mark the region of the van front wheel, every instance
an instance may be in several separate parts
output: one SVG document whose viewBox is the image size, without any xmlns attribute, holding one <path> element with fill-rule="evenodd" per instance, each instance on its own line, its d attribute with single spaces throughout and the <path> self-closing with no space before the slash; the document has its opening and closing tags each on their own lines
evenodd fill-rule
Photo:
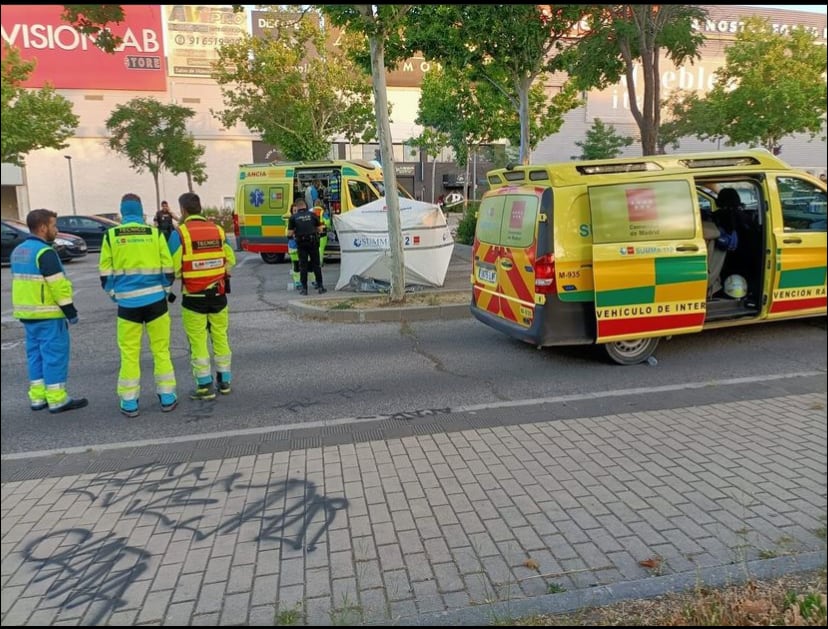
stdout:
<svg viewBox="0 0 828 629">
<path fill-rule="evenodd" d="M 659 342 L 660 338 L 647 338 L 607 343 L 603 346 L 611 360 L 620 365 L 630 365 L 642 363 L 648 359 L 654 352 Z"/>
<path fill-rule="evenodd" d="M 284 262 L 285 258 L 285 253 L 277 253 L 261 252 L 260 255 L 263 261 L 268 264 L 278 264 Z"/>
</svg>

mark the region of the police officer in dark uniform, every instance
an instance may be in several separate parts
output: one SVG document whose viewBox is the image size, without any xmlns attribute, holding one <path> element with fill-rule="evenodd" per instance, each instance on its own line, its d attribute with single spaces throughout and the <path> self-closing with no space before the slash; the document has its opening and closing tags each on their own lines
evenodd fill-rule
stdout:
<svg viewBox="0 0 828 629">
<path fill-rule="evenodd" d="M 319 294 L 327 292 L 323 285 L 319 248 L 319 239 L 323 226 L 318 216 L 311 211 L 303 198 L 297 197 L 293 205 L 295 212 L 289 217 L 287 233 L 288 238 L 295 238 L 298 253 L 301 288 L 300 295 L 307 295 L 308 260 L 310 260 L 316 281 L 316 286 Z"/>
</svg>

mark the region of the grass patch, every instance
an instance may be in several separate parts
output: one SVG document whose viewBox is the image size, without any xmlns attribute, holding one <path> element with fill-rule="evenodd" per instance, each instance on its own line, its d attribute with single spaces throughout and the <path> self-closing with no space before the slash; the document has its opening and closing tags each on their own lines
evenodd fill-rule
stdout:
<svg viewBox="0 0 828 629">
<path fill-rule="evenodd" d="M 280 610 L 276 613 L 275 620 L 275 625 L 285 626 L 296 625 L 301 618 L 300 605 L 298 604 L 292 608 Z"/>
<path fill-rule="evenodd" d="M 751 580 L 743 585 L 712 589 L 702 585 L 689 592 L 667 595 L 653 599 L 626 601 L 600 608 L 583 609 L 571 614 L 541 615 L 514 620 L 513 625 L 541 626 L 780 626 L 826 626 L 826 569 L 794 574 L 771 580 Z"/>
</svg>

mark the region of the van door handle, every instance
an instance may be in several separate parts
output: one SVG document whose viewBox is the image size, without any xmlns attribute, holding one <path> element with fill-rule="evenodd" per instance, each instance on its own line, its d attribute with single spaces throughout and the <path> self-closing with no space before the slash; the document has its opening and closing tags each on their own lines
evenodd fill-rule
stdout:
<svg viewBox="0 0 828 629">
<path fill-rule="evenodd" d="M 500 264 L 502 268 L 507 269 L 507 270 L 513 268 L 513 264 L 511 260 L 510 260 L 506 258 L 500 260 Z"/>
<path fill-rule="evenodd" d="M 680 252 L 687 251 L 699 251 L 699 247 L 696 245 L 691 244 L 689 245 L 680 245 L 676 247 L 676 250 Z"/>
<path fill-rule="evenodd" d="M 783 244 L 800 244 L 802 243 L 802 239 L 800 238 L 787 238 L 783 239 Z"/>
</svg>

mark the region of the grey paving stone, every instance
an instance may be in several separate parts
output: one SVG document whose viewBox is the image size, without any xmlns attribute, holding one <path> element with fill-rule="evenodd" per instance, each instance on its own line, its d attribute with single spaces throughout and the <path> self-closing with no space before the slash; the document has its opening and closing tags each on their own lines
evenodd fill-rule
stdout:
<svg viewBox="0 0 828 629">
<path fill-rule="evenodd" d="M 195 614 L 206 614 L 216 612 L 220 612 L 225 590 L 225 582 L 206 584 L 201 588 L 200 595 L 197 602 Z"/>
<path fill-rule="evenodd" d="M 252 607 L 250 610 L 248 620 L 249 626 L 274 626 L 276 615 L 276 609 L 275 605 L 262 605 L 264 606 Z"/>
<path fill-rule="evenodd" d="M 250 606 L 255 607 L 260 606 L 275 605 L 278 599 L 279 574 L 271 574 L 256 577 L 253 582 Z"/>
<path fill-rule="evenodd" d="M 382 622 L 390 618 L 388 603 L 383 589 L 370 589 L 368 590 L 360 590 L 360 604 L 362 609 L 362 613 L 366 623 Z"/>
</svg>

